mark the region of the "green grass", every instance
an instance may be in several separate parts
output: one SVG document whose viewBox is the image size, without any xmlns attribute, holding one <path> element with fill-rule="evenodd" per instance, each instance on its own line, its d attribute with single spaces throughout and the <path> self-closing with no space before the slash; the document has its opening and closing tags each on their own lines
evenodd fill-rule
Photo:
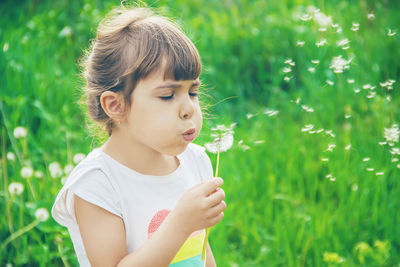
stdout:
<svg viewBox="0 0 400 267">
<path fill-rule="evenodd" d="M 400 59 L 400 4 L 396 1 L 216 1 L 164 1 L 147 1 L 179 22 L 199 49 L 203 64 L 202 78 L 211 97 L 203 99 L 211 105 L 202 133 L 196 142 L 200 145 L 210 141 L 210 127 L 236 122 L 234 148 L 221 154 L 220 176 L 225 179 L 224 187 L 228 207 L 222 222 L 211 230 L 210 242 L 219 266 L 400 266 L 400 216 L 398 210 L 400 206 L 400 162 L 392 161 L 400 157 L 389 152 L 395 147 L 400 147 L 398 141 L 392 146 L 378 144 L 384 141 L 384 129 L 400 123 L 399 95 Z M 0 3 L 0 141 L 0 211 L 3 215 L 0 221 L 0 264 L 18 266 L 78 266 L 67 230 L 57 224 L 50 218 L 43 223 L 35 219 L 35 210 L 43 207 L 49 210 L 66 174 L 53 178 L 49 169 L 50 162 L 59 162 L 62 168 L 69 164 L 75 165 L 73 158 L 76 153 L 87 153 L 100 142 L 91 136 L 84 122 L 86 117 L 77 104 L 81 83 L 77 61 L 93 36 L 97 23 L 118 1 L 59 1 L 7 1 Z M 309 5 L 318 7 L 343 29 L 339 34 L 332 26 L 321 32 L 315 20 L 303 21 L 298 18 L 305 14 Z M 330 67 L 334 56 L 352 60 L 344 73 L 335 74 Z M 22 178 L 20 172 L 25 165 L 44 173 L 43 178 Z M 21 195 L 13 196 L 7 191 L 11 182 L 23 183 L 25 189 Z M 27 137 L 20 139 L 13 138 L 13 131 L 18 125 L 28 129 Z M 391 91 L 379 84 L 390 79 L 396 80 Z M 348 37 L 350 47 L 344 50 L 336 43 Z M 314 130 L 323 129 L 319 134 L 301 130 L 310 123 Z M 280 111 L 274 116 L 264 115 L 265 108 Z M 7 152 L 15 153 L 16 160 L 7 160 Z M 314 44 L 325 38 L 328 44 L 318 47 Z M 352 23 L 360 23 L 357 31 L 351 31 Z M 70 35 L 61 35 L 62 29 L 70 29 Z M 292 68 L 287 76 L 282 70 L 286 67 Z M 376 89 L 362 89 L 369 83 Z M 326 150 L 331 143 L 337 145 L 330 151 Z M 314 112 L 306 112 L 304 105 L 312 108 Z M 294 67 L 284 62 L 292 58 Z M 210 154 L 211 161 L 215 164 L 216 155 Z M 370 13 L 374 13 L 375 19 L 367 19 Z M 389 29 L 397 34 L 388 37 Z M 303 46 L 296 45 L 298 41 L 305 41 Z M 309 72 L 309 67 L 315 67 L 315 72 Z M 372 91 L 376 96 L 368 98 Z"/>
</svg>

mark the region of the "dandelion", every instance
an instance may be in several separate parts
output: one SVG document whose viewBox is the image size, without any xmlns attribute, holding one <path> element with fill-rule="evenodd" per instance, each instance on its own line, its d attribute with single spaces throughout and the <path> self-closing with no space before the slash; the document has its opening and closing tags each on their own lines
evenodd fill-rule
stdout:
<svg viewBox="0 0 400 267">
<path fill-rule="evenodd" d="M 321 47 L 325 45 L 326 43 L 327 45 L 327 40 L 326 39 L 322 39 L 318 42 L 316 42 L 316 46 L 319 47 Z"/>
<path fill-rule="evenodd" d="M 334 85 L 334 82 L 329 80 L 326 80 L 326 83 L 331 86 Z"/>
<path fill-rule="evenodd" d="M 23 138 L 27 136 L 27 129 L 21 126 L 19 126 L 15 128 L 13 132 L 14 137 L 17 139 Z"/>
<path fill-rule="evenodd" d="M 303 45 L 304 47 L 305 41 L 299 41 L 301 40 L 297 41 L 296 46 L 302 47 Z"/>
<path fill-rule="evenodd" d="M 345 38 L 337 42 L 337 46 L 342 47 L 343 47 L 349 44 L 350 42 L 351 41 L 347 38 Z"/>
<path fill-rule="evenodd" d="M 300 106 L 303 107 L 301 108 L 307 112 L 314 112 L 314 109 L 305 105 Z"/>
<path fill-rule="evenodd" d="M 295 67 L 295 63 L 292 59 L 288 58 L 290 59 L 286 59 L 284 62 L 284 63 L 289 65 L 293 67 L 294 65 Z"/>
<path fill-rule="evenodd" d="M 357 184 L 353 184 L 352 187 L 352 191 L 358 191 L 358 185 Z"/>
<path fill-rule="evenodd" d="M 392 29 L 388 29 L 388 31 L 387 35 L 390 37 L 397 35 L 396 34 L 396 32 L 391 30 Z"/>
<path fill-rule="evenodd" d="M 67 37 L 72 35 L 72 31 L 73 32 L 71 27 L 67 26 L 65 27 L 60 31 L 59 36 L 60 37 Z"/>
<path fill-rule="evenodd" d="M 16 160 L 15 159 L 15 154 L 12 152 L 8 152 L 6 156 L 7 160 L 12 161 Z"/>
<path fill-rule="evenodd" d="M 332 252 L 324 252 L 323 255 L 323 261 L 328 263 L 339 264 L 344 262 L 345 261 L 344 258 L 340 257 L 339 254 Z"/>
<path fill-rule="evenodd" d="M 57 162 L 52 162 L 51 164 L 50 162 L 49 169 L 50 174 L 53 178 L 57 178 L 61 176 L 62 174 L 62 170 L 60 164 Z"/>
<path fill-rule="evenodd" d="M 318 12 L 314 14 L 314 19 L 321 28 L 325 28 L 332 25 L 332 20 L 330 16 L 326 16 L 325 14 L 321 12 Z"/>
<path fill-rule="evenodd" d="M 370 20 L 374 20 L 375 19 L 375 15 L 373 13 L 369 13 L 367 16 L 368 19 Z"/>
<path fill-rule="evenodd" d="M 48 213 L 47 209 L 43 208 L 40 208 L 35 211 L 35 215 L 36 219 L 42 222 L 47 221 L 49 217 L 49 213 Z"/>
<path fill-rule="evenodd" d="M 332 68 L 334 73 L 343 73 L 344 70 L 349 68 L 349 65 L 352 60 L 353 59 L 347 60 L 343 59 L 341 55 L 340 56 L 334 57 L 332 60 L 332 62 L 330 68 Z"/>
<path fill-rule="evenodd" d="M 384 137 L 390 146 L 393 146 L 395 142 L 396 143 L 397 143 L 399 139 L 400 132 L 397 124 L 393 124 L 391 128 L 384 128 Z"/>
<path fill-rule="evenodd" d="M 346 150 L 350 150 L 351 148 L 351 144 L 350 144 L 346 146 L 345 149 Z"/>
<path fill-rule="evenodd" d="M 69 164 L 65 166 L 64 169 L 64 173 L 67 175 L 69 175 L 72 171 L 74 167 L 72 164 Z"/>
<path fill-rule="evenodd" d="M 270 117 L 277 115 L 279 112 L 280 111 L 267 109 L 264 111 L 264 114 L 268 115 Z"/>
<path fill-rule="evenodd" d="M 359 29 L 359 25 L 360 27 L 359 23 L 357 23 L 353 22 L 352 24 L 351 31 L 358 31 Z"/>
<path fill-rule="evenodd" d="M 314 125 L 310 124 L 306 125 L 301 129 L 302 132 L 306 132 L 312 130 L 314 127 Z"/>
<path fill-rule="evenodd" d="M 74 163 L 77 164 L 83 160 L 83 158 L 84 160 L 86 156 L 82 153 L 78 153 L 74 155 L 73 160 Z"/>
<path fill-rule="evenodd" d="M 22 168 L 20 172 L 21 177 L 24 178 L 30 178 L 32 177 L 34 172 L 32 168 L 28 166 L 26 166 Z"/>
<path fill-rule="evenodd" d="M 215 138 L 213 142 L 214 143 L 207 143 L 204 145 L 207 150 L 208 151 L 212 153 L 216 154 L 220 152 L 224 152 L 231 148 L 233 144 L 233 139 L 234 139 L 232 134 L 226 134 L 219 137 Z"/>
<path fill-rule="evenodd" d="M 397 81 L 390 79 L 384 82 L 380 83 L 380 86 L 387 89 L 388 90 L 393 90 L 393 84 Z"/>
<path fill-rule="evenodd" d="M 39 179 L 40 179 L 44 177 L 44 173 L 41 171 L 35 171 L 34 176 Z"/>
<path fill-rule="evenodd" d="M 309 72 L 314 73 L 316 69 L 313 67 L 309 67 L 308 70 Z"/>
<path fill-rule="evenodd" d="M 24 188 L 23 184 L 17 182 L 13 182 L 9 184 L 8 189 L 11 195 L 19 195 L 23 192 Z"/>
<path fill-rule="evenodd" d="M 332 152 L 333 150 L 336 146 L 335 144 L 329 144 L 327 149 L 324 151 L 327 151 Z"/>
</svg>

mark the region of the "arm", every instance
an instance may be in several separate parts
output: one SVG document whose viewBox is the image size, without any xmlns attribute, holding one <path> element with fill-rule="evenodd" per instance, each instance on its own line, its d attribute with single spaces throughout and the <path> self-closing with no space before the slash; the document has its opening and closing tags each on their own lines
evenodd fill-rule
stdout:
<svg viewBox="0 0 400 267">
<path fill-rule="evenodd" d="M 221 200 L 225 199 L 223 190 L 215 190 L 222 185 L 222 180 L 214 179 L 194 187 L 186 192 L 178 203 L 176 207 L 167 217 L 156 232 L 152 236 L 141 248 L 129 254 L 127 252 L 124 225 L 121 218 L 97 206 L 75 196 L 75 213 L 85 249 L 89 260 L 93 266 L 138 266 L 142 267 L 149 266 L 153 267 L 160 266 L 168 266 L 171 261 L 185 241 L 193 231 L 213 226 L 219 222 L 223 217 L 223 211 L 227 205 Z"/>
<path fill-rule="evenodd" d="M 208 242 L 207 244 L 206 255 L 206 267 L 216 267 L 216 263 L 210 246 Z"/>
</svg>

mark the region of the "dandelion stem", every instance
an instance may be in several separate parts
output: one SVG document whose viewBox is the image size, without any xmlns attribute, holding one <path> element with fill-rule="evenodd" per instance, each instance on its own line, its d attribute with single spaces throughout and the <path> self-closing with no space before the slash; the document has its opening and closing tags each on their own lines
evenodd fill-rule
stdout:
<svg viewBox="0 0 400 267">
<path fill-rule="evenodd" d="M 205 238 L 204 239 L 202 253 L 202 260 L 204 260 L 205 256 L 205 251 L 207 243 L 210 230 L 210 228 L 206 228 Z M 217 161 L 216 166 L 215 177 L 218 177 L 219 163 L 220 156 L 220 152 L 218 150 L 217 155 Z"/>
<path fill-rule="evenodd" d="M 17 238 L 21 236 L 27 232 L 31 230 L 39 224 L 41 222 L 38 220 L 36 220 L 32 222 L 24 227 L 13 233 L 4 241 L 2 243 L 0 247 L 0 252 L 4 250 L 8 244 Z"/>
<path fill-rule="evenodd" d="M 10 200 L 9 195 L 7 189 L 9 185 L 8 184 L 8 179 L 7 175 L 6 162 L 5 157 L 2 157 L 2 160 L 0 165 L 2 165 L 3 175 L 4 188 L 6 207 L 6 216 L 8 223 L 9 231 L 12 232 L 13 232 L 13 227 L 11 214 L 10 209 Z M 5 140 L 4 134 L 4 130 L 2 128 L 1 135 L 1 143 L 2 155 L 6 155 Z"/>
</svg>

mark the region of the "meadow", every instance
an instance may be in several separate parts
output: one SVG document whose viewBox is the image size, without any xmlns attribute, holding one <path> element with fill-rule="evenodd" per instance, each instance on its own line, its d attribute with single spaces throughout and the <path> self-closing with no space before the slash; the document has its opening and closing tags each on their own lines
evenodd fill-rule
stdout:
<svg viewBox="0 0 400 267">
<path fill-rule="evenodd" d="M 202 133 L 194 143 L 202 145 L 212 141 L 213 128 L 218 125 L 233 126 L 234 143 L 230 150 L 221 153 L 219 175 L 224 178 L 227 207 L 224 220 L 212 229 L 209 238 L 218 266 L 400 266 L 400 107 L 399 79 L 400 70 L 400 1 L 333 1 L 313 0 L 255 1 L 243 0 L 205 1 L 159 0 L 145 2 L 177 21 L 196 45 L 202 58 L 203 70 L 201 77 L 204 94 L 201 99 L 206 109 Z M 0 1 L 0 215 L 0 266 L 78 266 L 68 231 L 53 220 L 49 214 L 56 195 L 73 167 L 87 154 L 101 143 L 102 137 L 94 133 L 85 115 L 85 109 L 78 104 L 83 86 L 78 63 L 91 38 L 95 37 L 96 24 L 120 1 L 77 1 L 57 0 L 29 1 Z M 216 155 L 209 152 L 212 163 L 216 165 Z"/>
</svg>

